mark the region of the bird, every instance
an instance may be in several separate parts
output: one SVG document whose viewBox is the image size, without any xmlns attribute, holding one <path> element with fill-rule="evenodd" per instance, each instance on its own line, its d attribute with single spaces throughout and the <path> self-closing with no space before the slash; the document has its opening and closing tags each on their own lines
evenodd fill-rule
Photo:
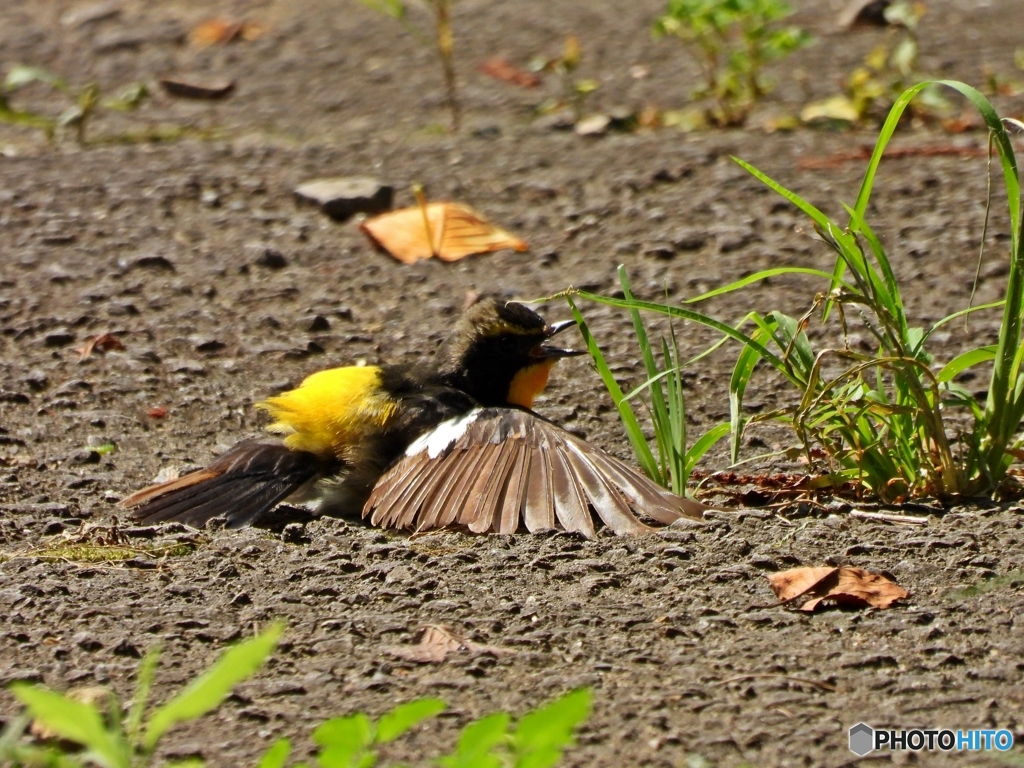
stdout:
<svg viewBox="0 0 1024 768">
<path fill-rule="evenodd" d="M 297 387 L 256 404 L 272 419 L 264 436 L 242 440 L 205 467 L 137 491 L 119 502 L 141 525 L 175 521 L 201 528 L 213 518 L 224 518 L 231 529 L 260 522 L 281 502 L 315 504 L 317 514 L 363 518 L 378 527 L 420 531 L 456 526 L 474 533 L 563 530 L 593 537 L 597 529 L 594 515 L 617 534 L 646 532 L 684 517 L 701 517 L 704 505 L 671 493 L 631 467 L 532 411 L 534 400 L 546 387 L 552 368 L 559 360 L 586 352 L 552 345 L 552 338 L 576 324 L 574 319 L 550 324 L 525 304 L 484 295 L 467 307 L 429 363 L 339 367 L 312 373 Z"/>
</svg>

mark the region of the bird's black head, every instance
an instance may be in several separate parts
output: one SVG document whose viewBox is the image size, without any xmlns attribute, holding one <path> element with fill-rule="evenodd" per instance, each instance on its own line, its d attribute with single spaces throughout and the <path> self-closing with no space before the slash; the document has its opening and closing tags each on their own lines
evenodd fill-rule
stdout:
<svg viewBox="0 0 1024 768">
<path fill-rule="evenodd" d="M 560 349 L 545 343 L 555 334 L 574 323 L 570 321 L 549 326 L 540 315 L 521 304 L 488 297 L 479 300 L 466 310 L 456 325 L 451 336 L 439 351 L 439 371 L 448 384 L 466 392 L 482 405 L 489 406 L 515 405 L 530 408 L 533 400 L 545 388 L 551 367 L 559 358 L 580 354 L 577 350 Z"/>
</svg>

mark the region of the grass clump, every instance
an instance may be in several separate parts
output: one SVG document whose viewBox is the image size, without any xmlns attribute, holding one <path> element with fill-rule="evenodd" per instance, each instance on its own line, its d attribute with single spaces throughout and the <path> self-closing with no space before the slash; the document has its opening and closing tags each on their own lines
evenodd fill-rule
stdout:
<svg viewBox="0 0 1024 768">
<path fill-rule="evenodd" d="M 274 649 L 284 629 L 279 622 L 256 636 L 225 651 L 213 666 L 165 703 L 147 713 L 149 698 L 160 654 L 159 648 L 150 649 L 140 664 L 135 693 L 130 706 L 126 711 L 111 691 L 102 696 L 83 696 L 73 692 L 64 694 L 31 684 L 15 683 L 10 686 L 11 693 L 25 708 L 25 712 L 9 724 L 0 738 L 0 764 L 20 768 L 46 767 L 73 768 L 86 765 L 97 765 L 103 768 L 142 768 L 157 763 L 154 754 L 163 736 L 178 724 L 196 719 L 218 707 L 236 685 L 254 674 Z M 43 746 L 25 743 L 22 735 L 31 722 L 36 733 L 43 733 L 57 744 Z"/>
<path fill-rule="evenodd" d="M 758 418 L 780 420 L 794 427 L 810 466 L 821 466 L 821 454 L 835 482 L 852 481 L 887 503 L 925 495 L 943 496 L 998 493 L 1022 441 L 1017 433 L 1024 414 L 1024 261 L 1021 254 L 1021 202 L 1017 162 L 1004 124 L 984 95 L 962 82 L 939 81 L 968 98 L 984 119 L 1002 168 L 1010 221 L 1010 266 L 1004 300 L 988 305 L 964 308 L 925 328 L 912 325 L 887 252 L 865 219 L 877 171 L 887 144 L 910 101 L 932 83 L 918 83 L 898 97 L 881 131 L 854 206 L 843 206 L 850 219 L 842 226 L 814 206 L 743 161 L 736 162 L 805 213 L 836 258 L 832 273 L 792 266 L 766 270 L 686 302 L 691 304 L 781 274 L 812 274 L 828 280 L 827 288 L 815 297 L 807 311 L 796 317 L 780 311 L 751 312 L 736 325 L 728 325 L 691 309 L 652 302 L 610 298 L 579 292 L 580 296 L 635 311 L 650 311 L 700 323 L 741 344 L 729 385 L 733 461 L 737 460 L 743 432 L 748 420 L 743 411 L 744 393 L 758 366 L 766 363 L 795 388 L 796 403 Z M 997 345 L 976 346 L 941 364 L 928 349 L 928 340 L 937 329 L 973 311 L 1001 309 L 1003 316 Z M 992 366 L 985 404 L 955 382 L 958 374 L 986 363 Z M 822 325 L 834 315 L 841 331 L 840 338 L 815 345 L 806 331 L 819 309 Z M 850 344 L 848 329 L 853 322 L 867 335 L 874 350 L 866 353 Z M 658 444 L 674 439 L 671 431 L 655 437 Z M 637 457 L 654 479 L 640 449 Z M 610 387 L 612 397 L 619 403 L 618 393 Z"/>
<path fill-rule="evenodd" d="M 99 86 L 93 82 L 76 89 L 72 88 L 65 79 L 42 68 L 15 64 L 9 71 L 0 89 L 0 121 L 42 130 L 48 141 L 54 142 L 58 129 L 73 129 L 77 143 L 83 146 L 87 144 L 87 125 L 97 112 L 103 110 L 130 111 L 140 106 L 149 96 L 148 88 L 142 83 L 131 84 L 113 97 L 103 98 Z M 34 83 L 41 83 L 65 95 L 72 102 L 59 116 L 54 117 L 26 108 L 17 108 L 11 104 L 14 93 Z"/>
<path fill-rule="evenodd" d="M 810 36 L 798 27 L 777 25 L 793 11 L 783 0 L 668 0 L 665 12 L 655 20 L 654 31 L 656 36 L 672 35 L 682 41 L 701 67 L 704 83 L 693 94 L 696 99 L 712 101 L 706 112 L 707 121 L 719 127 L 742 126 L 758 101 L 769 92 L 770 86 L 762 72 L 767 63 L 787 56 L 810 42 Z"/>
<path fill-rule="evenodd" d="M 652 344 L 640 310 L 643 303 L 634 301 L 626 269 L 620 266 L 619 276 L 624 298 L 618 305 L 629 309 L 648 380 L 627 394 L 619 387 L 601 350 L 571 295 L 567 299 L 597 369 L 617 408 L 638 462 L 649 477 L 679 495 L 685 494 L 690 474 L 697 463 L 714 444 L 729 433 L 729 423 L 717 425 L 688 447 L 685 401 L 682 373 L 684 365 L 681 361 L 677 338 L 673 330 L 656 345 Z M 653 426 L 656 455 L 649 445 L 633 407 L 640 406 L 648 415 Z M 599 302 L 618 303 L 581 291 L 579 295 Z"/>
<path fill-rule="evenodd" d="M 79 768 L 88 764 L 109 768 L 142 768 L 162 762 L 155 756 L 162 738 L 175 726 L 198 718 L 218 708 L 236 685 L 256 673 L 278 643 L 285 626 L 277 622 L 260 634 L 225 651 L 214 665 L 162 705 L 153 709 L 147 705 L 161 651 L 152 648 L 140 663 L 135 694 L 129 707 L 124 709 L 111 690 L 94 688 L 78 689 L 62 694 L 38 685 L 14 682 L 9 690 L 26 709 L 0 733 L 0 765 L 16 768 Z M 510 714 L 498 712 L 469 723 L 462 731 L 454 751 L 430 761 L 441 768 L 550 768 L 560 762 L 564 750 L 573 745 L 575 730 L 590 716 L 591 693 L 581 688 L 523 716 L 514 726 Z M 378 748 L 399 738 L 418 724 L 447 709 L 440 699 L 424 698 L 396 706 L 375 721 L 362 712 L 325 721 L 311 734 L 318 747 L 315 764 L 322 768 L 371 768 L 378 763 Z M 292 750 L 288 739 L 278 739 L 262 755 L 258 768 L 285 768 Z M 194 760 L 174 765 L 201 766 L 203 761 Z M 35 744 L 25 737 L 26 729 L 35 736 Z M 307 763 L 297 763 L 293 768 L 309 768 Z"/>
</svg>

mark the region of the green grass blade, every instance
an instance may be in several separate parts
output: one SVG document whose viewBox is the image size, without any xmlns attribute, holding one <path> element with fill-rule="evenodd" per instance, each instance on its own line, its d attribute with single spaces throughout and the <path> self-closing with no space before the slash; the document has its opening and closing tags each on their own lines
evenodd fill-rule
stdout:
<svg viewBox="0 0 1024 768">
<path fill-rule="evenodd" d="M 662 425 L 667 433 L 669 446 L 667 462 L 671 482 L 669 488 L 678 495 L 684 495 L 686 486 L 686 465 L 685 460 L 686 444 L 685 407 L 680 370 L 676 364 L 678 355 L 677 341 L 673 332 L 671 348 L 668 340 L 662 339 L 663 356 L 667 368 L 676 372 L 666 379 L 666 398 L 668 402 L 668 412 L 666 422 Z M 672 355 L 675 348 L 676 354 Z"/>
<path fill-rule="evenodd" d="M 258 764 L 258 768 L 285 768 L 286 763 L 291 751 L 291 744 L 288 738 L 281 738 L 274 742 L 266 751 Z"/>
<path fill-rule="evenodd" d="M 101 714 L 95 706 L 76 701 L 66 696 L 42 687 L 19 683 L 10 686 L 10 691 L 31 713 L 34 719 L 64 739 L 86 747 L 92 760 L 104 768 L 130 768 L 130 757 L 127 747 L 105 728 Z"/>
<path fill-rule="evenodd" d="M 884 307 L 890 314 L 897 325 L 901 340 L 905 341 L 908 329 L 904 306 L 897 281 L 892 269 L 891 264 L 880 241 L 864 219 L 856 210 L 844 204 L 844 208 L 850 215 L 853 228 L 864 236 L 872 250 L 881 270 L 884 281 L 884 286 L 876 286 L 876 290 L 882 301 Z"/>
<path fill-rule="evenodd" d="M 227 696 L 235 685 L 253 675 L 273 650 L 284 630 L 284 624 L 278 622 L 254 638 L 238 644 L 226 651 L 214 665 L 170 701 L 155 712 L 149 721 L 143 744 L 147 750 L 151 750 L 166 731 L 178 723 L 199 717 L 216 708 Z"/>
<path fill-rule="evenodd" d="M 693 469 L 705 454 L 721 439 L 730 433 L 731 427 L 731 423 L 722 423 L 714 427 L 699 438 L 690 448 L 686 454 L 686 471 L 687 477 L 691 473 Z"/>
<path fill-rule="evenodd" d="M 602 353 L 579 310 L 570 296 L 566 298 L 597 370 L 617 409 L 639 464 L 646 474 L 661 485 L 665 484 L 657 463 L 645 439 L 641 428 L 628 402 L 626 402 L 622 391 L 615 379 Z"/>
<path fill-rule="evenodd" d="M 126 722 L 126 733 L 128 741 L 133 747 L 137 746 L 142 730 L 142 722 L 155 674 L 162 647 L 158 644 L 148 649 L 139 666 L 135 691 Z"/>
<path fill-rule="evenodd" d="M 937 375 L 938 382 L 946 383 L 951 381 L 962 372 L 976 365 L 996 359 L 997 345 L 989 345 L 960 354 L 941 368 Z"/>
<path fill-rule="evenodd" d="M 822 277 L 832 282 L 834 278 L 833 274 L 818 269 L 797 267 L 780 267 L 760 271 L 729 284 L 712 290 L 700 295 L 686 299 L 681 303 L 690 304 L 699 302 L 737 290 L 766 279 L 781 275 L 809 275 Z M 851 291 L 855 290 L 850 284 L 840 282 L 841 286 Z"/>
<path fill-rule="evenodd" d="M 737 463 L 739 456 L 742 436 L 745 425 L 742 408 L 743 399 L 746 388 L 757 364 L 763 357 L 755 346 L 746 345 L 740 352 L 734 365 L 729 387 L 731 443 L 730 453 L 732 463 Z M 760 330 L 755 332 L 755 336 L 766 336 L 764 331 Z"/>
<path fill-rule="evenodd" d="M 492 750 L 506 739 L 511 716 L 506 713 L 498 712 L 469 724 L 461 732 L 455 753 L 440 758 L 437 763 L 443 768 L 501 768 L 503 762 Z"/>
<path fill-rule="evenodd" d="M 445 710 L 447 706 L 444 701 L 434 698 L 424 698 L 400 705 L 383 715 L 378 722 L 375 740 L 378 744 L 392 741 L 424 720 L 434 716 Z"/>
<path fill-rule="evenodd" d="M 551 703 L 522 717 L 513 736 L 516 768 L 548 768 L 559 763 L 562 750 L 572 744 L 574 731 L 590 714 L 592 697 L 589 689 L 584 688 L 568 693 Z"/>
<path fill-rule="evenodd" d="M 643 319 L 639 310 L 633 308 L 630 312 L 637 340 L 647 373 L 649 395 L 651 400 L 651 413 L 659 456 L 660 473 L 663 480 L 667 480 L 671 475 L 670 469 L 671 451 L 667 427 L 669 416 L 661 383 L 662 377 L 660 376 Z M 618 273 L 624 296 L 628 301 L 633 299 L 629 278 L 624 266 L 620 264 Z"/>
<path fill-rule="evenodd" d="M 603 296 L 578 289 L 575 294 L 588 300 L 607 305 L 630 309 L 634 308 L 662 314 L 676 318 L 693 321 L 717 331 L 743 344 L 749 344 L 757 348 L 760 353 L 781 371 L 785 371 L 786 366 L 780 358 L 742 332 L 728 325 L 701 313 L 680 307 L 669 306 L 635 299 L 631 301 L 624 299 Z"/>
</svg>

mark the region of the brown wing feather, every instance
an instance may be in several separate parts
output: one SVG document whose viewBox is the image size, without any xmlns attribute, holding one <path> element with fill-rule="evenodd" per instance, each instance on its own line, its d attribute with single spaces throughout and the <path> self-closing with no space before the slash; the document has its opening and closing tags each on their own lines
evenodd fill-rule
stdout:
<svg viewBox="0 0 1024 768">
<path fill-rule="evenodd" d="M 574 473 L 578 487 L 582 488 L 594 509 L 602 520 L 607 525 L 617 534 L 638 534 L 648 532 L 654 529 L 639 521 L 632 513 L 621 492 L 616 490 L 588 459 L 587 453 L 580 451 L 571 443 L 567 441 L 562 452 Z"/>
<path fill-rule="evenodd" d="M 585 495 L 581 491 L 576 477 L 565 457 L 563 446 L 556 444 L 551 452 L 552 482 L 552 493 L 556 517 L 566 531 L 584 533 L 589 539 L 596 535 Z"/>
<path fill-rule="evenodd" d="M 207 468 L 193 471 L 172 480 L 150 485 L 131 494 L 118 502 L 118 506 L 125 508 L 132 508 L 143 504 L 151 500 L 180 489 L 186 488 L 218 476 L 221 473 Z"/>
<path fill-rule="evenodd" d="M 487 477 L 482 494 L 476 498 L 473 507 L 472 518 L 468 524 L 471 531 L 481 533 L 490 531 L 498 532 L 500 528 L 502 501 L 518 449 L 511 438 L 495 445 L 499 453 L 498 458 Z"/>
<path fill-rule="evenodd" d="M 457 421 L 444 422 L 431 434 L 448 441 L 448 446 L 433 446 L 433 459 L 426 449 L 399 458 L 382 476 L 362 512 L 375 524 L 423 531 L 455 524 L 469 527 L 471 531 L 513 533 L 522 523 L 530 532 L 558 527 L 593 537 L 596 531 L 591 510 L 616 534 L 642 533 L 653 529 L 636 515 L 667 525 L 683 515 L 700 516 L 703 505 L 672 495 L 621 462 L 529 412 L 515 409 L 481 408 L 459 430 Z"/>
<path fill-rule="evenodd" d="M 551 480 L 552 474 L 550 457 L 551 451 L 544 445 L 531 452 L 531 463 L 526 492 L 522 507 L 522 513 L 527 529 L 532 532 L 552 529 L 556 528 L 554 504 L 551 492 Z"/>
<path fill-rule="evenodd" d="M 289 449 L 279 442 L 255 439 L 241 442 L 219 457 L 207 467 L 172 481 L 146 488 L 127 497 L 119 504 L 133 509 L 131 518 L 146 524 L 176 521 L 200 527 L 214 517 L 226 517 L 230 527 L 239 527 L 253 523 L 282 500 L 321 474 L 338 468 L 336 463 L 326 462 L 313 454 Z"/>
<path fill-rule="evenodd" d="M 531 452 L 519 441 L 509 441 L 515 448 L 515 459 L 510 471 L 498 511 L 497 531 L 502 534 L 510 534 L 515 533 L 519 526 L 520 512 L 523 506 L 531 460 Z"/>
</svg>

